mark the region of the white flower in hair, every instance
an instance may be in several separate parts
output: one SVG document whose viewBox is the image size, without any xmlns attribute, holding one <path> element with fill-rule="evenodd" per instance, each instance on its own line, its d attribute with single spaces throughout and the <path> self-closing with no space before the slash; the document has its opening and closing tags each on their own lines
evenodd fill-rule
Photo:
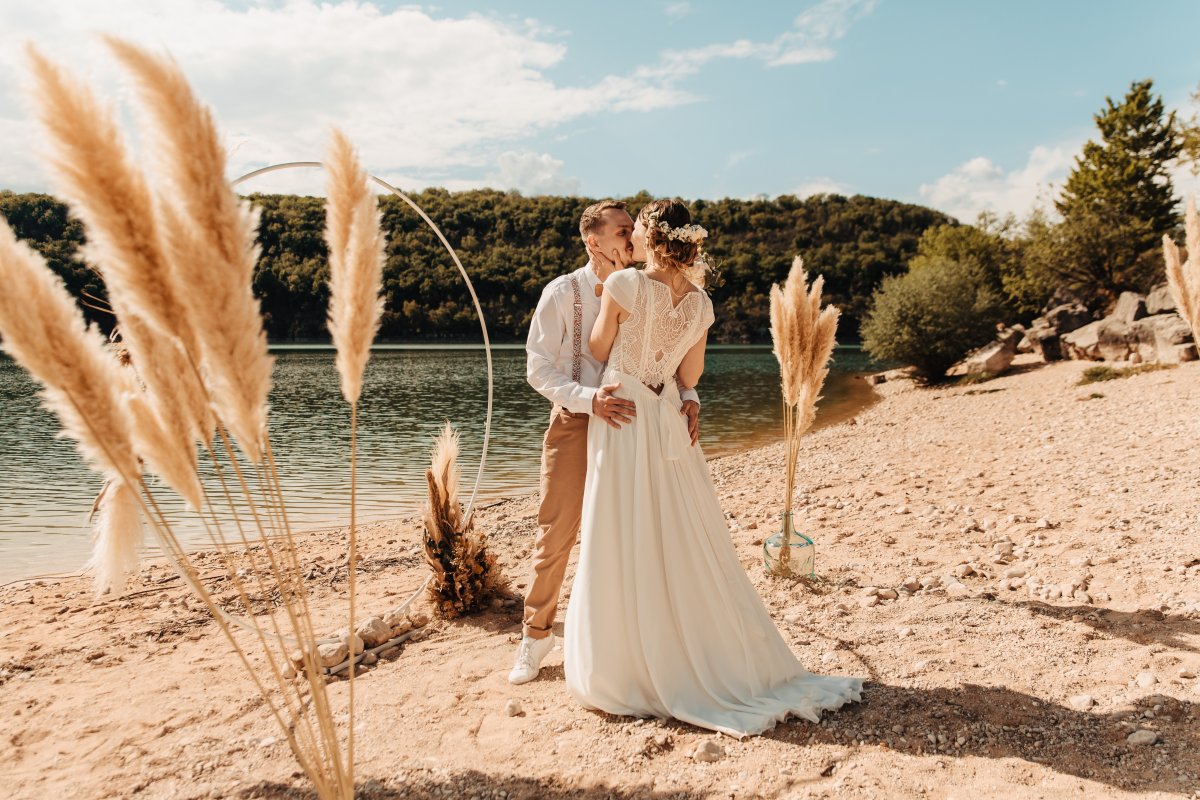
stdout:
<svg viewBox="0 0 1200 800">
<path fill-rule="evenodd" d="M 694 224 L 673 227 L 665 221 L 659 221 L 659 211 L 649 213 L 649 222 L 651 226 L 656 226 L 667 238 L 689 242 L 698 244 L 707 237 L 707 231 L 701 226 Z"/>
</svg>

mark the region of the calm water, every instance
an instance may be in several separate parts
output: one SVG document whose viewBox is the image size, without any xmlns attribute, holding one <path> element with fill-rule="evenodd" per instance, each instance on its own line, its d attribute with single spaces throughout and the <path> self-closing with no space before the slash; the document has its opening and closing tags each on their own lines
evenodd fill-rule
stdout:
<svg viewBox="0 0 1200 800">
<path fill-rule="evenodd" d="M 464 502 L 473 484 L 481 448 L 486 406 L 486 370 L 483 349 L 428 346 L 380 348 L 369 362 L 359 420 L 359 519 L 372 520 L 402 516 L 419 508 L 425 488 L 424 476 L 431 440 L 446 419 L 460 430 L 463 447 Z M 101 481 L 83 465 L 70 442 L 55 438 L 57 422 L 39 406 L 32 381 L 14 362 L 0 355 L 0 481 L 0 582 L 20 577 L 78 570 L 87 559 L 89 544 L 86 516 Z M 272 442 L 293 528 L 301 530 L 344 524 L 348 518 L 348 408 L 340 398 L 331 350 L 279 348 L 271 406 Z M 732 347 L 711 349 L 699 390 L 703 404 L 701 444 L 709 456 L 740 450 L 779 438 L 778 367 L 768 348 Z M 541 441 L 550 405 L 524 382 L 524 349 L 514 346 L 494 349 L 495 391 L 492 435 L 480 501 L 536 490 Z M 844 419 L 872 400 L 873 393 L 853 375 L 870 367 L 860 350 L 839 348 L 817 419 L 818 426 Z M 167 499 L 170 516 L 186 540 L 202 545 L 206 536 L 179 504 Z"/>
</svg>

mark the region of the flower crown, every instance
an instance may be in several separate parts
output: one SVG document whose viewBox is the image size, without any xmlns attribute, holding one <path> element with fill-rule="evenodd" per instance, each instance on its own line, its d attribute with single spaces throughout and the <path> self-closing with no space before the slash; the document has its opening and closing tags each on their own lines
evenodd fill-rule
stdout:
<svg viewBox="0 0 1200 800">
<path fill-rule="evenodd" d="M 653 211 L 647 216 L 650 227 L 657 227 L 667 238 L 699 244 L 707 237 L 707 231 L 701 225 L 691 224 L 675 227 L 664 221 L 659 222 L 659 211 Z"/>
</svg>

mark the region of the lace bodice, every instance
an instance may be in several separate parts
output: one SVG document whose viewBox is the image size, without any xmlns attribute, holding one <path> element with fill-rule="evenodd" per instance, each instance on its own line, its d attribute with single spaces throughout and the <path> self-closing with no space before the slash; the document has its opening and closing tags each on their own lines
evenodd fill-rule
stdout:
<svg viewBox="0 0 1200 800">
<path fill-rule="evenodd" d="M 689 292 L 673 307 L 671 289 L 664 284 L 646 276 L 638 269 L 625 269 L 610 276 L 605 282 L 605 289 L 630 315 L 619 327 L 609 358 L 608 367 L 635 377 L 647 386 L 656 387 L 663 385 L 674 375 L 685 354 L 701 337 L 714 320 L 711 300 L 704 291 Z"/>
</svg>

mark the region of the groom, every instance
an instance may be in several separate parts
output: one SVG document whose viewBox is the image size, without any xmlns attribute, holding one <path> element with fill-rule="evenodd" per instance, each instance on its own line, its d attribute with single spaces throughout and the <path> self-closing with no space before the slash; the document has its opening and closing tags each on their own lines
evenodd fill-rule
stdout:
<svg viewBox="0 0 1200 800">
<path fill-rule="evenodd" d="M 598 386 L 604 365 L 593 357 L 588 346 L 588 336 L 599 312 L 603 284 L 609 275 L 632 264 L 634 222 L 621 201 L 605 200 L 585 208 L 578 227 L 588 253 L 594 255 L 584 267 L 550 282 L 544 289 L 532 319 L 527 341 L 527 379 L 531 386 L 554 404 L 543 447 L 540 482 L 539 533 L 535 546 L 533 572 L 525 597 L 523 633 L 509 681 L 516 685 L 535 679 L 542 661 L 554 646 L 553 626 L 568 561 L 580 528 L 587 461 L 587 430 L 591 415 L 618 429 L 636 415 L 633 402 L 614 395 L 620 384 Z M 699 401 L 694 389 L 680 393 L 693 443 L 698 439 Z"/>
</svg>

